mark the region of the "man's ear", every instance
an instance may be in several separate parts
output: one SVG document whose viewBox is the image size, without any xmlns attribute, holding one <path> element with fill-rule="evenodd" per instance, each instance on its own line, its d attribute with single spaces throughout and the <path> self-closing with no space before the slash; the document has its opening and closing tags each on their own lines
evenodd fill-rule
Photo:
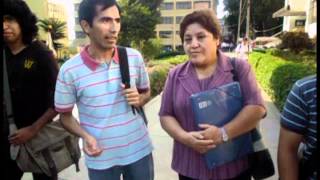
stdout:
<svg viewBox="0 0 320 180">
<path fill-rule="evenodd" d="M 83 30 L 86 34 L 89 34 L 91 28 L 89 23 L 85 20 L 81 20 L 80 23 L 81 26 Z"/>
</svg>

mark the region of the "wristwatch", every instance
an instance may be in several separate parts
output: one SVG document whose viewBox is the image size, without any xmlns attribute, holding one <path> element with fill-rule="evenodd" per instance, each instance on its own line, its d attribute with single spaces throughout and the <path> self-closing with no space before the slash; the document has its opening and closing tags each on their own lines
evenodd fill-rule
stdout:
<svg viewBox="0 0 320 180">
<path fill-rule="evenodd" d="M 227 133 L 226 132 L 225 128 L 223 127 L 220 128 L 220 129 L 222 136 L 222 140 L 223 142 L 227 142 L 229 138 Z"/>
</svg>

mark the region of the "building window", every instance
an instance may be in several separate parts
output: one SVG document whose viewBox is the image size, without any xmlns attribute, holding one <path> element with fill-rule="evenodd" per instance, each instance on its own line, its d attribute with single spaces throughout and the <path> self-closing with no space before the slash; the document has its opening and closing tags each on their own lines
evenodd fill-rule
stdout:
<svg viewBox="0 0 320 180">
<path fill-rule="evenodd" d="M 206 2 L 194 2 L 194 9 L 204 9 L 211 8 L 211 6 L 210 1 Z"/>
<path fill-rule="evenodd" d="M 176 24 L 180 24 L 183 18 L 183 16 L 176 16 Z"/>
<path fill-rule="evenodd" d="M 160 7 L 161 10 L 172 10 L 173 8 L 173 3 L 162 3 Z"/>
<path fill-rule="evenodd" d="M 166 45 L 164 46 L 163 46 L 162 50 L 166 52 L 172 52 L 173 50 L 171 45 Z"/>
<path fill-rule="evenodd" d="M 295 20 L 295 25 L 296 27 L 305 26 L 305 20 Z"/>
<path fill-rule="evenodd" d="M 191 2 L 177 2 L 176 7 L 176 9 L 191 9 Z"/>
<path fill-rule="evenodd" d="M 172 38 L 172 31 L 160 31 L 159 34 L 160 38 Z"/>
<path fill-rule="evenodd" d="M 79 6 L 81 4 L 74 4 L 74 8 L 76 12 L 78 12 Z"/>
<path fill-rule="evenodd" d="M 162 24 L 173 24 L 173 17 L 161 17 L 161 20 Z"/>
<path fill-rule="evenodd" d="M 76 31 L 76 38 L 83 39 L 81 38 L 86 38 L 86 34 L 84 32 L 80 31 Z"/>
</svg>

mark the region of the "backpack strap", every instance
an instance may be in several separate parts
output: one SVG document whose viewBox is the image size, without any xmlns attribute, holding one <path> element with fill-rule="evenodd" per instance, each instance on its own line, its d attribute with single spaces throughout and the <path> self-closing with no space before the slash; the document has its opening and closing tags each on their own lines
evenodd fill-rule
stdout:
<svg viewBox="0 0 320 180">
<path fill-rule="evenodd" d="M 233 80 L 235 81 L 239 81 L 236 70 L 236 64 L 235 66 L 236 61 L 235 63 L 236 59 L 237 58 L 233 57 L 229 59 L 231 60 L 230 61 L 232 65 L 233 69 L 232 68 L 231 72 L 233 75 Z"/>
<path fill-rule="evenodd" d="M 120 65 L 120 71 L 121 75 L 122 83 L 125 84 L 126 87 L 124 88 L 130 88 L 130 79 L 128 63 L 127 53 L 125 48 L 120 46 L 116 47 L 118 48 L 120 63 L 119 61 Z"/>
<path fill-rule="evenodd" d="M 125 88 L 130 88 L 130 75 L 129 71 L 128 60 L 126 48 L 121 46 L 117 46 L 120 62 L 119 61 L 120 67 L 120 71 L 121 75 L 122 83 L 125 84 Z M 135 110 L 136 111 L 142 116 L 145 123 L 147 125 L 148 122 L 147 121 L 143 108 L 141 107 L 135 108 L 137 107 L 131 106 L 133 114 L 135 114 Z"/>
<path fill-rule="evenodd" d="M 13 112 L 12 105 L 10 87 L 8 74 L 8 70 L 7 68 L 5 50 L 3 50 L 3 80 L 4 84 L 3 89 L 4 95 L 5 109 L 6 107 L 5 111 L 9 125 L 15 125 Z M 14 132 L 10 132 L 11 135 Z M 10 131 L 12 131 L 11 129 Z"/>
<path fill-rule="evenodd" d="M 125 47 L 118 46 L 117 48 L 119 53 L 120 65 L 120 70 L 122 82 L 125 86 L 125 88 L 130 88 L 130 75 L 129 71 L 128 62 L 127 53 Z M 133 114 L 135 114 L 135 110 L 134 106 L 131 106 L 131 107 Z"/>
<path fill-rule="evenodd" d="M 51 174 L 51 176 L 53 180 L 57 180 L 58 176 L 58 171 L 53 159 L 50 153 L 48 148 L 45 149 L 41 151 L 46 162 L 48 164 L 49 170 Z"/>
</svg>

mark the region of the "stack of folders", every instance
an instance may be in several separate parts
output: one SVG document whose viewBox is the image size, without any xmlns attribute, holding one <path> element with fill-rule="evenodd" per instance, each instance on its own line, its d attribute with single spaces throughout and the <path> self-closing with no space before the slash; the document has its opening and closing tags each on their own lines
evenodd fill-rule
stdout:
<svg viewBox="0 0 320 180">
<path fill-rule="evenodd" d="M 197 93 L 190 96 L 191 103 L 196 125 L 201 124 L 211 124 L 216 126 L 221 127 L 229 122 L 240 112 L 243 107 L 243 98 L 242 98 L 240 86 L 238 82 L 233 82 L 214 89 Z M 209 169 L 231 162 L 240 158 L 248 154 L 253 152 L 252 142 L 250 133 L 247 133 L 232 139 L 225 143 L 223 143 L 205 153 L 204 157 L 207 165 Z"/>
</svg>

